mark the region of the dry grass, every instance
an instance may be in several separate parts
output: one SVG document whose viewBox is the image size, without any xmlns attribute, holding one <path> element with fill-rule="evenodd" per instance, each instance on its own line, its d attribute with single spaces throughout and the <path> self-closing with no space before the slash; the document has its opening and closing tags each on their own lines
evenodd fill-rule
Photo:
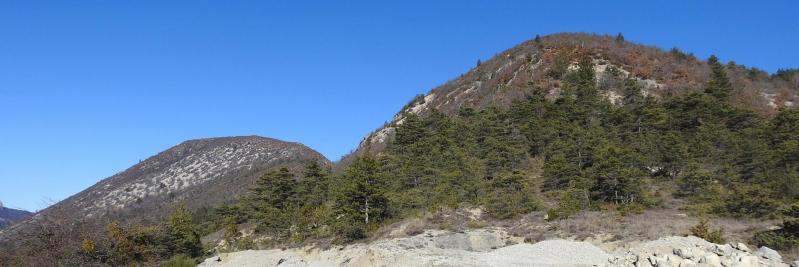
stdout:
<svg viewBox="0 0 799 267">
<path fill-rule="evenodd" d="M 639 241 L 654 240 L 662 237 L 690 235 L 689 229 L 699 222 L 698 218 L 677 209 L 651 209 L 639 214 L 624 216 L 612 211 L 584 211 L 566 219 L 551 221 L 544 220 L 545 212 L 541 211 L 530 213 L 518 219 L 506 220 L 492 220 L 474 215 L 476 208 L 472 207 L 455 209 L 442 209 L 436 212 L 429 212 L 414 218 L 405 219 L 380 229 L 370 240 L 408 236 L 418 234 L 428 229 L 439 229 L 460 232 L 475 228 L 494 227 L 506 228 L 511 235 L 524 238 L 526 242 L 532 243 L 543 240 L 556 238 L 592 241 L 599 243 L 611 242 L 619 244 L 624 244 Z M 747 243 L 755 232 L 764 230 L 771 226 L 778 225 L 780 221 L 740 218 L 709 218 L 710 226 L 714 228 L 724 228 L 726 241 Z"/>
<path fill-rule="evenodd" d="M 691 217 L 678 210 L 670 209 L 660 209 L 656 210 L 649 210 L 641 214 L 626 216 L 621 216 L 615 213 L 594 211 L 581 212 L 575 216 L 562 220 L 550 222 L 543 220 L 543 213 L 534 213 L 527 216 L 511 229 L 513 234 L 530 238 L 534 240 L 539 239 L 543 236 L 547 238 L 567 238 L 581 240 L 600 236 L 621 242 L 647 240 L 651 240 L 667 236 L 678 236 L 690 234 L 689 228 L 698 223 L 699 219 L 695 217 Z M 756 231 L 765 229 L 769 226 L 777 224 L 779 222 L 750 219 L 710 218 L 712 227 L 724 227 L 727 241 L 745 242 L 751 238 L 752 234 Z"/>
</svg>

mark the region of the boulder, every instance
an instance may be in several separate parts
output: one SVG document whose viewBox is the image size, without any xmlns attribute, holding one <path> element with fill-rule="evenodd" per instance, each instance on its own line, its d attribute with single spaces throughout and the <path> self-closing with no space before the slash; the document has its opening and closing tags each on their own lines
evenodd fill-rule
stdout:
<svg viewBox="0 0 799 267">
<path fill-rule="evenodd" d="M 733 261 L 729 267 L 756 267 L 760 266 L 758 259 L 756 256 L 746 255 L 748 256 L 743 256 L 738 258 L 738 259 Z"/>
<path fill-rule="evenodd" d="M 697 257 L 697 254 L 696 256 L 693 248 L 675 248 L 673 251 L 674 254 L 684 259 L 693 259 Z"/>
<path fill-rule="evenodd" d="M 708 252 L 701 256 L 699 263 L 702 263 L 703 265 L 716 266 L 721 266 L 721 258 L 717 255 L 713 253 Z"/>
<path fill-rule="evenodd" d="M 733 250 L 732 246 L 728 244 L 722 245 L 714 244 L 712 248 L 711 247 L 711 251 L 719 256 L 731 256 L 733 252 Z"/>
<path fill-rule="evenodd" d="M 679 266 L 679 261 L 682 261 L 678 258 L 677 261 L 673 261 L 675 260 L 669 255 L 657 256 L 659 255 L 653 255 L 649 257 L 649 261 L 652 266 L 659 267 L 668 267 Z"/>
<path fill-rule="evenodd" d="M 761 257 L 775 261 L 782 261 L 782 258 L 780 254 L 776 251 L 765 246 L 761 246 L 754 254 Z"/>
<path fill-rule="evenodd" d="M 747 252 L 751 252 L 751 250 L 744 244 L 739 242 L 737 243 L 732 244 L 733 248 L 734 248 L 740 251 Z"/>
<path fill-rule="evenodd" d="M 679 264 L 679 267 L 695 267 L 697 266 L 696 262 L 693 261 L 689 259 L 684 259 L 686 260 L 682 260 Z"/>
</svg>

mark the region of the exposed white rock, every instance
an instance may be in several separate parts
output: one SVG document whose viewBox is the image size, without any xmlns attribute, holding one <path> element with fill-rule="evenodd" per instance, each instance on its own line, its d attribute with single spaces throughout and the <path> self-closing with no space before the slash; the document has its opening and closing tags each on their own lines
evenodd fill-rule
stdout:
<svg viewBox="0 0 799 267">
<path fill-rule="evenodd" d="M 335 247 L 327 250 L 303 249 L 248 251 L 222 254 L 218 257 L 211 257 L 199 266 L 278 266 L 318 266 L 594 266 L 606 264 L 612 256 L 589 243 L 560 240 L 550 240 L 532 244 L 511 244 L 521 241 L 510 236 L 504 231 L 497 229 L 481 229 L 458 234 L 444 231 L 427 231 L 417 236 L 379 241 L 371 244 L 356 244 L 343 247 Z"/>
<path fill-rule="evenodd" d="M 763 246 L 762 245 L 755 253 L 755 255 L 768 259 L 777 261 L 781 261 L 782 259 L 781 255 L 776 251 L 770 248 Z"/>
<path fill-rule="evenodd" d="M 166 170 L 154 173 L 149 177 L 144 177 L 126 184 L 116 185 L 112 191 L 109 183 L 100 187 L 101 189 L 95 192 L 96 201 L 84 207 L 84 210 L 92 212 L 90 216 L 107 209 L 121 209 L 145 198 L 177 192 L 241 170 L 248 170 L 252 168 L 252 162 L 260 161 L 266 163 L 285 159 L 291 156 L 291 152 L 285 149 L 269 147 L 252 143 L 242 143 L 242 144 L 218 146 L 208 150 L 202 150 L 184 157 L 170 164 Z"/>
<path fill-rule="evenodd" d="M 367 244 L 357 244 L 335 247 L 325 250 L 310 248 L 279 250 L 247 251 L 223 254 L 208 259 L 199 266 L 659 266 L 663 267 L 722 266 L 728 267 L 737 266 L 747 267 L 760 266 L 789 266 L 780 260 L 756 256 L 747 251 L 740 250 L 746 246 L 738 243 L 734 246 L 713 244 L 697 237 L 669 237 L 638 244 L 609 253 L 589 243 L 566 240 L 547 240 L 533 244 L 519 243 L 519 239 L 509 236 L 502 228 L 491 228 L 457 233 L 435 230 L 429 230 L 417 236 L 382 240 Z"/>
<path fill-rule="evenodd" d="M 436 95 L 435 93 L 430 93 L 424 97 L 422 101 L 413 106 L 408 109 L 408 112 L 411 113 L 418 114 L 426 108 L 428 104 L 432 102 L 435 99 Z"/>
<path fill-rule="evenodd" d="M 734 243 L 730 245 L 736 249 L 746 252 L 751 252 L 751 250 L 745 244 L 738 242 L 739 243 Z"/>
<path fill-rule="evenodd" d="M 613 260 L 611 266 L 722 266 L 730 267 L 735 266 L 789 266 L 777 258 L 758 257 L 750 253 L 745 245 L 739 243 L 734 246 L 728 244 L 722 245 L 710 243 L 700 238 L 692 237 L 667 237 L 633 246 L 626 251 L 617 251 Z"/>
<path fill-rule="evenodd" d="M 767 103 L 767 105 L 773 108 L 777 108 L 776 99 L 776 97 L 777 95 L 773 93 L 768 93 L 764 92 L 760 94 L 766 99 Z"/>
</svg>

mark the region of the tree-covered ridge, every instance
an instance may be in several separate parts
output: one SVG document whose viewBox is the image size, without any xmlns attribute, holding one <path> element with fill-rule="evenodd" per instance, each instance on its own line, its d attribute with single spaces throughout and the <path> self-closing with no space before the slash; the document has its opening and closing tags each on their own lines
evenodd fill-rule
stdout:
<svg viewBox="0 0 799 267">
<path fill-rule="evenodd" d="M 237 205 L 221 209 L 209 229 L 218 229 L 226 222 L 231 233 L 238 232 L 239 223 L 254 224 L 258 230 L 271 236 L 274 242 L 297 242 L 309 237 L 336 237 L 345 240 L 364 238 L 381 225 L 442 207 L 456 207 L 464 204 L 483 207 L 489 216 L 498 219 L 513 218 L 536 210 L 547 209 L 550 219 L 566 217 L 582 210 L 616 210 L 624 214 L 662 205 L 669 199 L 682 198 L 687 204 L 684 208 L 700 214 L 712 213 L 724 216 L 772 217 L 780 215 L 780 209 L 796 202 L 799 173 L 799 110 L 784 109 L 772 118 L 730 104 L 731 85 L 724 66 L 711 58 L 711 77 L 703 90 L 682 96 L 662 99 L 644 96 L 638 83 L 630 78 L 620 85 L 623 93 L 621 105 L 611 104 L 596 85 L 592 58 L 583 56 L 577 69 L 564 75 L 565 85 L 559 97 L 553 101 L 545 99 L 548 89 L 530 87 L 527 98 L 507 107 L 463 108 L 454 117 L 435 112 L 422 116 L 408 114 L 397 128 L 395 136 L 383 153 L 359 157 L 339 175 L 311 164 L 300 178 L 285 170 L 269 173 L 262 177 L 255 189 Z"/>
<path fill-rule="evenodd" d="M 781 70 L 773 75 L 759 69 L 736 64 L 733 60 L 722 65 L 715 58 L 704 61 L 675 47 L 668 51 L 660 48 L 629 42 L 618 36 L 577 33 L 559 33 L 535 38 L 500 52 L 466 72 L 423 95 L 417 96 L 384 125 L 366 136 L 355 151 L 341 159 L 335 168 L 338 173 L 359 155 L 382 153 L 395 130 L 407 114 L 414 113 L 425 117 L 436 111 L 451 116 L 457 115 L 464 106 L 480 110 L 492 107 L 507 109 L 515 102 L 523 100 L 530 95 L 530 88 L 546 88 L 548 100 L 555 99 L 565 86 L 565 79 L 582 55 L 590 55 L 596 65 L 596 75 L 597 89 L 617 103 L 623 85 L 628 78 L 641 85 L 644 95 L 664 99 L 705 91 L 709 87 L 717 87 L 707 82 L 711 74 L 723 70 L 727 78 L 723 86 L 732 90 L 717 93 L 727 94 L 732 106 L 752 110 L 761 115 L 774 116 L 781 107 L 795 107 L 799 101 L 799 76 L 795 70 Z"/>
</svg>

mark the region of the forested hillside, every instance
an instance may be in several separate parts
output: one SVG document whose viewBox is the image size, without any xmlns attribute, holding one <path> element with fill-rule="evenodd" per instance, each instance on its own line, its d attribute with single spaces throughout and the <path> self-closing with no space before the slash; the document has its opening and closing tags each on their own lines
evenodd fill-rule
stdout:
<svg viewBox="0 0 799 267">
<path fill-rule="evenodd" d="M 663 99 L 645 96 L 639 82 L 628 78 L 616 88 L 623 93 L 617 105 L 612 103 L 597 86 L 592 57 L 583 54 L 577 67 L 565 74 L 563 90 L 557 99 L 546 100 L 548 89 L 532 86 L 526 98 L 515 101 L 507 107 L 463 108 L 453 117 L 435 111 L 423 116 L 408 114 L 397 127 L 395 136 L 382 153 L 357 157 L 341 174 L 333 175 L 312 164 L 303 177 L 295 177 L 286 171 L 265 174 L 251 194 L 237 205 L 217 209 L 210 218 L 210 229 L 225 229 L 230 243 L 243 242 L 242 248 L 253 246 L 251 240 L 237 236 L 240 225 L 254 225 L 257 233 L 269 236 L 270 244 L 291 244 L 310 238 L 331 237 L 340 241 L 356 240 L 367 237 L 382 225 L 423 212 L 466 205 L 483 207 L 489 216 L 498 219 L 511 219 L 535 210 L 546 210 L 550 221 L 565 218 L 583 210 L 600 210 L 625 215 L 664 205 L 676 205 L 696 216 L 728 216 L 738 218 L 786 218 L 786 225 L 793 225 L 798 194 L 799 156 L 799 110 L 784 108 L 771 116 L 731 104 L 732 88 L 724 66 L 712 56 L 708 63 L 712 69 L 706 85 L 692 93 Z M 755 242 L 785 248 L 796 244 L 797 232 L 786 226 L 780 231 L 760 233 Z"/>
<path fill-rule="evenodd" d="M 514 102 L 525 99 L 531 92 L 532 88 L 541 88 L 549 101 L 558 98 L 566 83 L 565 79 L 569 71 L 574 70 L 580 57 L 587 55 L 593 59 L 596 77 L 596 86 L 602 96 L 615 103 L 622 99 L 624 84 L 629 78 L 641 86 L 642 94 L 661 100 L 703 91 L 713 71 L 712 64 L 676 47 L 664 49 L 626 41 L 622 34 L 614 36 L 579 33 L 561 33 L 545 36 L 540 36 L 498 53 L 489 60 L 481 61 L 468 71 L 423 95 L 419 95 L 398 112 L 390 121 L 365 137 L 356 150 L 337 165 L 337 170 L 342 169 L 356 157 L 369 153 L 373 154 L 381 152 L 392 137 L 396 127 L 409 114 L 424 115 L 434 112 L 440 112 L 453 117 L 465 107 L 480 109 L 491 107 L 507 108 Z M 781 70 L 772 75 L 753 67 L 748 67 L 729 61 L 722 65 L 731 86 L 729 101 L 732 106 L 752 110 L 761 115 L 774 115 L 781 107 L 791 107 L 799 102 L 799 71 L 791 69 Z"/>
</svg>

